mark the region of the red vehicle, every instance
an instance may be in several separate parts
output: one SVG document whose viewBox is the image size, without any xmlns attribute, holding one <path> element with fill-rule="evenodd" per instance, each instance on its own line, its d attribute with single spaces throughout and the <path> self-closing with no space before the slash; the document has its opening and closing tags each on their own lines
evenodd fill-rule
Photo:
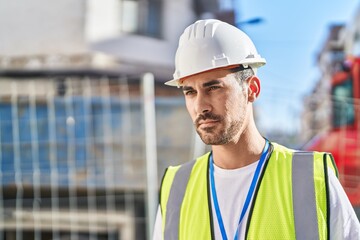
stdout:
<svg viewBox="0 0 360 240">
<path fill-rule="evenodd" d="M 335 72 L 332 78 L 331 88 L 332 104 L 332 126 L 331 130 L 314 138 L 305 148 L 308 150 L 331 152 L 333 155 L 339 171 L 339 178 L 352 204 L 357 212 L 358 216 L 360 212 L 360 58 L 352 58 L 346 61 L 342 70 Z"/>
</svg>

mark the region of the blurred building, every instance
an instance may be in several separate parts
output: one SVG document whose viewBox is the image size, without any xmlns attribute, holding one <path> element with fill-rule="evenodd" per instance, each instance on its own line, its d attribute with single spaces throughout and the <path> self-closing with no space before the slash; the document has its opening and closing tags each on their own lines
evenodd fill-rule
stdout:
<svg viewBox="0 0 360 240">
<path fill-rule="evenodd" d="M 317 135 L 330 130 L 332 126 L 331 120 L 332 112 L 332 107 L 331 84 L 333 74 L 343 68 L 345 60 L 349 57 L 360 56 L 360 8 L 358 8 L 353 18 L 346 24 L 334 24 L 330 26 L 328 34 L 317 56 L 317 62 L 320 72 L 320 76 L 312 92 L 304 98 L 304 108 L 302 116 L 302 141 L 307 142 L 308 141 Z"/>
<path fill-rule="evenodd" d="M 25 2 L 18 0 L 9 1 L 0 0 L 0 186 L 0 239 L 146 239 L 146 170 L 144 134 L 145 130 L 142 90 L 143 73 L 151 72 L 155 79 L 156 135 L 158 162 L 158 185 L 166 166 L 178 164 L 193 159 L 195 135 L 184 105 L 183 97 L 178 89 L 163 86 L 163 82 L 171 78 L 174 68 L 173 62 L 178 39 L 185 26 L 199 18 L 215 17 L 234 23 L 234 12 L 225 1 L 182 0 L 178 1 L 148 0 L 62 0 L 56 1 L 34 0 Z"/>
<path fill-rule="evenodd" d="M 336 69 L 336 66 L 341 65 L 345 58 L 344 48 L 345 26 L 343 25 L 332 25 L 329 29 L 329 33 L 317 57 L 317 63 L 320 70 L 320 75 L 321 77 L 317 82 L 313 90 L 304 100 L 304 109 L 302 117 L 302 137 L 304 141 L 309 140 L 317 134 L 321 133 L 330 129 L 331 125 L 331 95 L 330 91 L 332 75 Z"/>
</svg>

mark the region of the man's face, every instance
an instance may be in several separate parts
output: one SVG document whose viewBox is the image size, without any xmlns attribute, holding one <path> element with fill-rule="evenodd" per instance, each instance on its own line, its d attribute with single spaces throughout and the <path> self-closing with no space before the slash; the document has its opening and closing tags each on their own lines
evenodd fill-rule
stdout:
<svg viewBox="0 0 360 240">
<path fill-rule="evenodd" d="M 231 142 L 236 143 L 239 139 L 244 128 L 247 122 L 248 109 L 247 90 L 244 84 L 239 84 L 234 75 L 227 69 L 220 69 L 198 74 L 184 79 L 182 83 L 182 87 L 186 102 L 187 109 L 195 126 L 197 132 L 205 144 L 212 145 L 220 145 L 227 144 Z"/>
</svg>

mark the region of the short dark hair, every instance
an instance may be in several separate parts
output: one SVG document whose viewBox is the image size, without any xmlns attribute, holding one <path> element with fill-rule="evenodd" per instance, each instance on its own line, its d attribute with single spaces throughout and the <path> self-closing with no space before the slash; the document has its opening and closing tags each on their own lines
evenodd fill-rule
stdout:
<svg viewBox="0 0 360 240">
<path fill-rule="evenodd" d="M 250 77 L 256 75 L 251 67 L 244 68 L 241 64 L 240 66 L 231 69 L 231 72 L 235 74 L 235 76 L 239 83 L 242 83 Z"/>
</svg>

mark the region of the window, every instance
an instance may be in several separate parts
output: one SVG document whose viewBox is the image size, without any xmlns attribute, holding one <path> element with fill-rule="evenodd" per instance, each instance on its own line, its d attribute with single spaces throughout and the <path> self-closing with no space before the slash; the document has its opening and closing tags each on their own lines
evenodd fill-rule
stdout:
<svg viewBox="0 0 360 240">
<path fill-rule="evenodd" d="M 355 35 L 354 40 L 353 55 L 355 56 L 359 56 L 360 54 L 360 32 L 357 32 Z"/>
<path fill-rule="evenodd" d="M 162 0 L 120 0 L 121 2 L 120 6 L 121 10 L 121 31 L 125 33 L 129 33 L 143 35 L 158 38 L 162 38 L 162 33 L 161 29 L 162 25 Z"/>
<path fill-rule="evenodd" d="M 349 78 L 345 81 L 339 84 L 334 86 L 332 90 L 333 100 L 333 125 L 334 127 L 338 127 L 350 125 L 354 123 L 355 113 L 354 114 L 353 97 L 353 90 L 352 79 L 349 75 Z"/>
</svg>

